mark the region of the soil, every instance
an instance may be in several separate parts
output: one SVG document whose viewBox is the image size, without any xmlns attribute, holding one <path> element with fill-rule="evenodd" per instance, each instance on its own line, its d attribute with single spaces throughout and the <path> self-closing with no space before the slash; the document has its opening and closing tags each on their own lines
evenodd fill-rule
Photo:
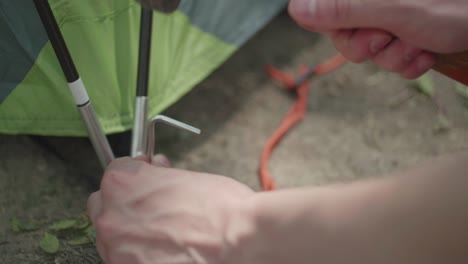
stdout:
<svg viewBox="0 0 468 264">
<path fill-rule="evenodd" d="M 331 74 L 315 77 L 311 85 L 308 114 L 305 119 L 288 134 L 275 151 L 269 167 L 280 188 L 354 181 L 370 177 L 384 177 L 389 173 L 414 165 L 424 159 L 468 148 L 468 110 L 464 100 L 454 92 L 454 82 L 435 73 L 430 73 L 436 91 L 433 99 L 418 92 L 412 83 L 393 74 L 385 73 L 368 64 L 348 64 Z M 302 63 L 315 64 L 331 56 L 336 52 L 329 40 L 303 30 L 294 24 L 286 14 L 282 14 L 259 33 L 220 68 L 164 113 L 203 129 L 202 135 L 196 136 L 164 127 L 158 129 L 157 150 L 167 154 L 175 167 L 230 176 L 249 185 L 256 190 L 260 189 L 257 174 L 260 154 L 265 143 L 293 102 L 295 97 L 265 75 L 264 64 L 272 64 L 286 71 L 293 71 Z M 52 138 L 0 135 L 0 263 L 100 263 L 93 244 L 81 246 L 69 246 L 63 241 L 58 254 L 46 254 L 39 248 L 39 241 L 46 230 L 47 225 L 56 221 L 78 217 L 85 213 L 87 196 L 98 188 L 101 171 L 89 142 L 82 138 Z M 40 226 L 39 230 L 28 232 L 13 232 L 10 221 L 13 217 L 24 223 L 32 223 Z M 126 154 L 128 134 L 111 136 L 113 145 L 122 156 Z M 444 108 L 448 122 L 446 126 L 439 117 L 439 106 Z"/>
</svg>

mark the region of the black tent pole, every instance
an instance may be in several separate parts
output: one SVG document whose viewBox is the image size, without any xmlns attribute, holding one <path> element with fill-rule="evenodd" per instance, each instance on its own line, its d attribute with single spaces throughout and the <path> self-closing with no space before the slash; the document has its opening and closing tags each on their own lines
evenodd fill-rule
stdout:
<svg viewBox="0 0 468 264">
<path fill-rule="evenodd" d="M 47 0 L 34 0 L 35 6 L 50 40 L 58 60 L 64 73 L 78 109 L 81 115 L 88 132 L 89 137 L 97 155 L 103 168 L 106 168 L 114 158 L 114 155 L 95 113 L 85 87 L 79 75 L 56 21 L 53 13 Z"/>
<path fill-rule="evenodd" d="M 135 110 L 134 125 L 132 135 L 131 156 L 133 157 L 145 155 L 147 151 L 146 149 L 148 134 L 147 135 L 148 127 L 148 95 L 149 75 L 149 71 L 151 59 L 152 30 L 153 16 L 153 10 L 142 7 L 141 9 L 140 38 L 138 60 L 137 85 L 136 94 Z"/>
</svg>

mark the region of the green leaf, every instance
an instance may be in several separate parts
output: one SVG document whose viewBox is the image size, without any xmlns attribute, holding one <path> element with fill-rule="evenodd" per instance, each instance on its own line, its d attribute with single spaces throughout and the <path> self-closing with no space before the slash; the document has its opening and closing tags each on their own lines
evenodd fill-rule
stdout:
<svg viewBox="0 0 468 264">
<path fill-rule="evenodd" d="M 91 225 L 90 226 L 83 230 L 83 231 L 87 236 L 92 238 L 95 239 L 96 237 L 96 232 L 95 228 Z"/>
<path fill-rule="evenodd" d="M 88 228 L 91 224 L 91 223 L 90 219 L 86 216 L 82 216 L 77 220 L 75 225 L 74 228 L 77 229 L 82 230 Z"/>
<path fill-rule="evenodd" d="M 72 246 L 80 246 L 90 244 L 94 243 L 93 242 L 92 238 L 91 238 L 88 236 L 82 236 L 68 241 L 67 243 Z"/>
<path fill-rule="evenodd" d="M 20 232 L 21 231 L 20 227 L 20 223 L 19 222 L 16 218 L 12 218 L 10 222 L 12 231 L 16 232 Z"/>
<path fill-rule="evenodd" d="M 77 224 L 77 220 L 71 219 L 67 220 L 64 220 L 56 222 L 48 226 L 48 229 L 52 231 L 61 231 L 69 229 L 74 229 Z"/>
<path fill-rule="evenodd" d="M 464 84 L 457 83 L 455 86 L 455 90 L 457 94 L 467 100 L 468 100 L 468 86 L 462 85 Z"/>
<path fill-rule="evenodd" d="M 48 233 L 45 233 L 43 237 L 39 243 L 41 249 L 45 252 L 50 254 L 54 254 L 57 253 L 60 247 L 60 243 L 57 237 Z"/>
<path fill-rule="evenodd" d="M 444 132 L 449 130 L 451 126 L 450 121 L 447 117 L 447 116 L 441 113 L 440 112 L 437 116 L 436 123 L 434 129 L 434 131 L 440 133 L 440 132 Z"/>
<path fill-rule="evenodd" d="M 435 93 L 435 90 L 432 79 L 428 74 L 426 74 L 417 79 L 413 82 L 415 88 L 420 92 L 430 97 L 433 97 Z"/>
<path fill-rule="evenodd" d="M 85 229 L 91 225 L 91 223 L 89 222 L 80 222 L 82 223 L 78 223 L 73 227 L 76 229 L 81 230 Z"/>
<path fill-rule="evenodd" d="M 13 218 L 10 220 L 11 230 L 17 233 L 22 232 L 27 232 L 34 231 L 39 229 L 39 225 L 32 223 L 21 223 L 17 218 Z"/>
</svg>

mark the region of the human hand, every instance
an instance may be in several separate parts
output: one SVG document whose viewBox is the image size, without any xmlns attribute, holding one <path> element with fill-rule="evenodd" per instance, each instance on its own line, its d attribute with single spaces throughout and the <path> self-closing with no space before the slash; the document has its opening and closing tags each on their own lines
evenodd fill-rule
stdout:
<svg viewBox="0 0 468 264">
<path fill-rule="evenodd" d="M 231 179 L 222 176 L 191 172 L 167 168 L 168 164 L 167 159 L 157 155 L 151 164 L 136 159 L 124 158 L 114 161 L 105 172 L 101 184 L 101 190 L 91 195 L 88 201 L 88 211 L 97 232 L 97 246 L 100 255 L 107 264 L 180 263 L 198 263 L 211 264 L 238 263 L 235 252 L 243 236 L 249 234 L 252 229 L 249 201 L 255 193 L 246 186 Z"/>
<path fill-rule="evenodd" d="M 433 67 L 436 61 L 436 53 L 455 53 L 468 50 L 468 0 L 418 0 L 396 1 L 370 0 L 290 0 L 289 10 L 294 19 L 302 26 L 310 30 L 319 32 L 329 35 L 340 52 L 351 61 L 358 63 L 370 60 L 383 69 L 397 73 L 406 78 L 412 79 L 420 76 Z"/>
</svg>

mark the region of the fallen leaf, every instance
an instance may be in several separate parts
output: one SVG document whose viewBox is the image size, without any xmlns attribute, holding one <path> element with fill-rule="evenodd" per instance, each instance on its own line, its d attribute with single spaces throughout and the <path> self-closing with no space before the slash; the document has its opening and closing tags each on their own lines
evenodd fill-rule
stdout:
<svg viewBox="0 0 468 264">
<path fill-rule="evenodd" d="M 71 219 L 67 220 L 64 220 L 56 222 L 48 226 L 48 229 L 52 231 L 61 231 L 69 229 L 74 229 L 77 224 L 77 220 Z"/>
<path fill-rule="evenodd" d="M 420 92 L 432 98 L 434 96 L 435 92 L 435 91 L 432 79 L 429 74 L 425 74 L 414 81 L 413 82 L 415 88 Z"/>
<path fill-rule="evenodd" d="M 450 120 L 447 117 L 447 116 L 441 113 L 440 112 L 437 116 L 436 123 L 434 129 L 435 132 L 438 133 L 444 132 L 449 130 L 451 126 L 450 124 Z"/>
<path fill-rule="evenodd" d="M 468 86 L 462 85 L 464 84 L 457 83 L 455 86 L 455 90 L 458 95 L 464 99 L 465 106 L 467 106 L 468 108 Z"/>
<path fill-rule="evenodd" d="M 13 218 L 10 220 L 11 230 L 17 233 L 20 232 L 27 232 L 34 231 L 39 229 L 39 225 L 32 223 L 21 223 L 17 218 Z"/>
<path fill-rule="evenodd" d="M 12 218 L 10 221 L 10 226 L 11 224 L 12 231 L 16 232 L 20 232 L 21 231 L 20 229 L 20 225 L 17 219 L 16 218 Z"/>
<path fill-rule="evenodd" d="M 92 244 L 93 242 L 92 238 L 91 238 L 88 236 L 83 236 L 67 241 L 68 244 L 72 246 L 80 246 L 88 244 Z"/>
<path fill-rule="evenodd" d="M 60 247 L 60 243 L 57 237 L 48 233 L 45 233 L 43 237 L 39 243 L 41 249 L 45 252 L 50 254 L 54 254 L 58 251 Z"/>
<path fill-rule="evenodd" d="M 96 237 L 96 231 L 94 227 L 95 226 L 90 225 L 90 226 L 83 230 L 83 231 L 86 235 L 87 236 L 92 238 L 93 239 L 97 238 Z"/>
<path fill-rule="evenodd" d="M 80 230 L 88 228 L 91 224 L 91 223 L 90 219 L 86 216 L 82 216 L 77 220 L 75 225 L 74 228 Z"/>
</svg>

